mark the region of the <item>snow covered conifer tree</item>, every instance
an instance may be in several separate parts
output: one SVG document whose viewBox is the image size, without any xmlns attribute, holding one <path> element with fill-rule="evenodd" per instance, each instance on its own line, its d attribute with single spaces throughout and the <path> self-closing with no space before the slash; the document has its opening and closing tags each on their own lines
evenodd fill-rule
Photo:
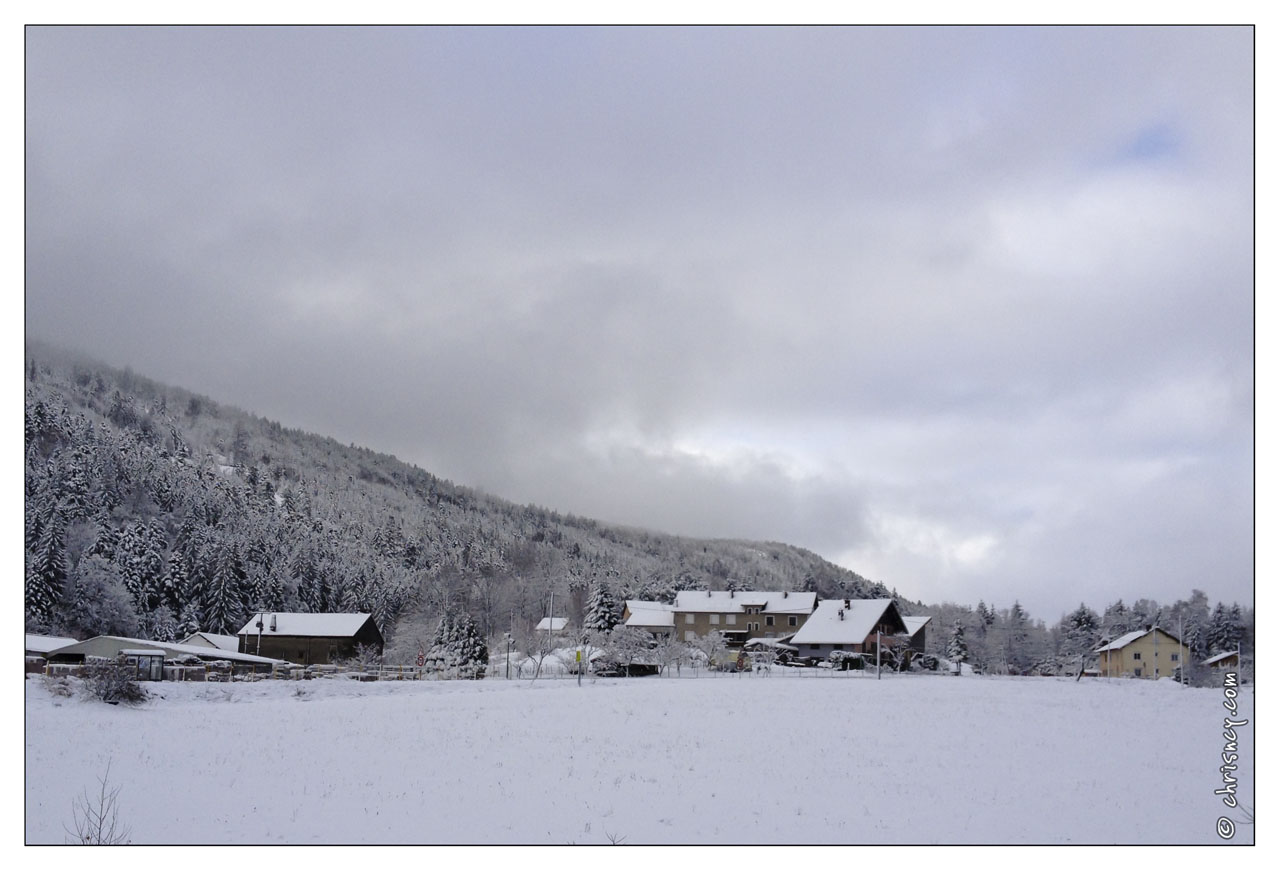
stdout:
<svg viewBox="0 0 1280 871">
<path fill-rule="evenodd" d="M 951 636 L 947 646 L 947 658 L 956 663 L 962 663 L 967 661 L 969 657 L 968 647 L 962 622 L 958 619 L 954 624 Z"/>
<path fill-rule="evenodd" d="M 593 583 L 587 607 L 583 628 L 586 633 L 601 637 L 608 635 L 621 620 L 621 609 L 607 582 L 603 580 L 598 580 Z"/>
<path fill-rule="evenodd" d="M 61 598 L 67 575 L 67 565 L 64 547 L 65 522 L 59 509 L 55 505 L 44 519 L 34 553 L 30 554 L 27 563 L 25 594 L 26 611 L 29 618 L 43 624 L 51 618 L 55 608 Z"/>
</svg>

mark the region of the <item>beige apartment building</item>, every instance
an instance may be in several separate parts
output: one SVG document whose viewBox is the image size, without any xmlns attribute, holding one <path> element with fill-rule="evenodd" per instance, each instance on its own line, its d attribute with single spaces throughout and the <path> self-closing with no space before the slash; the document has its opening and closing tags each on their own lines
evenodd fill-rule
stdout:
<svg viewBox="0 0 1280 871">
<path fill-rule="evenodd" d="M 729 646 L 738 647 L 755 638 L 784 638 L 798 631 L 817 607 L 817 594 L 813 592 L 773 591 L 679 591 L 671 608 L 672 630 L 679 641 L 689 641 L 714 631 L 721 632 Z"/>
</svg>

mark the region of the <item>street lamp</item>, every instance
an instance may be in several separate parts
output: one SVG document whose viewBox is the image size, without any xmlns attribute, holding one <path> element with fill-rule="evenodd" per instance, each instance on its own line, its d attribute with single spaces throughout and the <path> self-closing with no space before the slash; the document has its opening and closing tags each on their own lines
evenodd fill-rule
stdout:
<svg viewBox="0 0 1280 871">
<path fill-rule="evenodd" d="M 506 664 L 506 679 L 510 679 L 510 654 L 512 642 L 512 636 L 510 632 L 505 632 L 504 637 L 507 645 Z"/>
</svg>

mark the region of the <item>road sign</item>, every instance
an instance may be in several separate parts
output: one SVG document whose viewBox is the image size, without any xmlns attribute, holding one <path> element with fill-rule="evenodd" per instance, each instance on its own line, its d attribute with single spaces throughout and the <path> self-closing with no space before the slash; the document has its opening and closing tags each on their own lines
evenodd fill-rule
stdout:
<svg viewBox="0 0 1280 871">
<path fill-rule="evenodd" d="M 424 652 L 420 650 L 416 658 L 416 663 L 418 667 L 423 667 L 425 664 L 425 656 Z"/>
</svg>

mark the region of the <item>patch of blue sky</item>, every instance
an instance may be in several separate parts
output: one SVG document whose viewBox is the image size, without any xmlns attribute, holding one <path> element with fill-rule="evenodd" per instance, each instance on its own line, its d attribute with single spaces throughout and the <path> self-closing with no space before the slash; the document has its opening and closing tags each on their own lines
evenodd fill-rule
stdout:
<svg viewBox="0 0 1280 871">
<path fill-rule="evenodd" d="M 1110 160 L 1104 162 L 1112 164 L 1143 163 L 1164 163 L 1176 159 L 1182 153 L 1182 138 L 1176 128 L 1168 123 L 1161 122 L 1145 126 L 1121 145 L 1112 155 Z"/>
</svg>

